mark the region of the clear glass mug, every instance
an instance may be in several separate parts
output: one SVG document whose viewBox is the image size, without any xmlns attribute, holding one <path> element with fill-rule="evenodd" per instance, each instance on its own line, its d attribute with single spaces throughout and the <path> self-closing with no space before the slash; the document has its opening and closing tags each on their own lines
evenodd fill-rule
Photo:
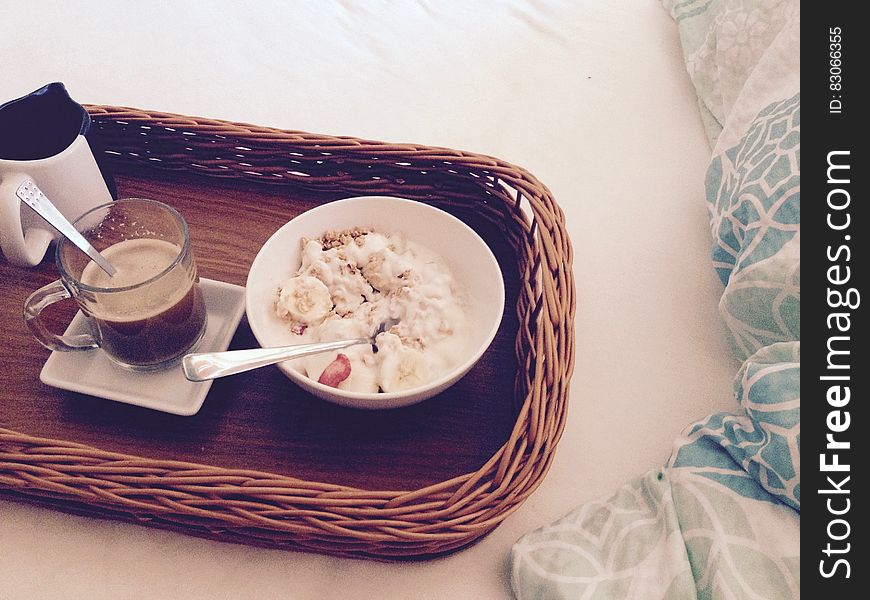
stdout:
<svg viewBox="0 0 870 600">
<path fill-rule="evenodd" d="M 66 238 L 59 239 L 56 251 L 56 265 L 61 278 L 33 292 L 25 301 L 24 318 L 34 337 L 47 348 L 60 351 L 89 350 L 100 347 L 113 362 L 138 370 L 160 369 L 176 363 L 199 342 L 205 331 L 207 315 L 189 237 L 188 227 L 182 216 L 172 207 L 154 200 L 127 198 L 94 208 L 77 219 L 73 224 L 84 236 L 118 271 L 111 278 Z M 48 305 L 73 297 L 90 325 L 91 334 L 61 336 L 49 331 L 39 315 Z"/>
</svg>

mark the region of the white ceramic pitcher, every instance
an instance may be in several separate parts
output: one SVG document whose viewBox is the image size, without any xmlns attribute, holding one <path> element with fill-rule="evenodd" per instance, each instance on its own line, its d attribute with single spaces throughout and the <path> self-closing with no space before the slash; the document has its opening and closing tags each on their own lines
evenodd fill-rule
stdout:
<svg viewBox="0 0 870 600">
<path fill-rule="evenodd" d="M 91 122 L 88 112 L 70 97 L 62 83 L 52 83 L 23 97 L 0 105 L 0 247 L 8 262 L 20 266 L 34 266 L 42 260 L 50 243 L 59 236 L 58 232 L 21 201 L 16 192 L 26 179 L 32 179 L 67 219 L 71 221 L 92 208 L 112 201 L 114 185 L 110 176 L 101 172 L 87 138 Z"/>
</svg>

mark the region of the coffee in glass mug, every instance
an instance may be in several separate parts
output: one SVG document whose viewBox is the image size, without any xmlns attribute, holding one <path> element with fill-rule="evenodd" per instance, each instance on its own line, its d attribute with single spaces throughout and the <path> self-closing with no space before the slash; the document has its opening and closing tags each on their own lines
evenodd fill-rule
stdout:
<svg viewBox="0 0 870 600">
<path fill-rule="evenodd" d="M 53 350 L 75 350 L 99 347 L 116 363 L 136 369 L 155 369 L 174 364 L 200 340 L 205 330 L 207 315 L 190 242 L 187 224 L 178 212 L 163 203 L 142 199 L 122 199 L 89 211 L 73 223 L 84 236 L 117 270 L 111 277 L 66 239 L 59 241 L 55 261 L 62 278 L 34 292 L 25 304 L 25 318 L 37 340 Z M 91 336 L 58 336 L 48 331 L 38 316 L 43 308 L 62 297 L 74 297 L 93 331 Z"/>
</svg>

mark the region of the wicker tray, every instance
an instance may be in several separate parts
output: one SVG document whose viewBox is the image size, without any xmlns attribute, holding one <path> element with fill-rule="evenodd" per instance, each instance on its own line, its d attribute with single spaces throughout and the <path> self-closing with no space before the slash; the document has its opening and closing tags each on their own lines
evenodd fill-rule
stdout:
<svg viewBox="0 0 870 600">
<path fill-rule="evenodd" d="M 211 412 L 191 421 L 47 388 L 36 380 L 47 354 L 29 338 L 17 315 L 24 294 L 56 277 L 49 258 L 36 270 L 21 271 L 0 262 L 4 282 L 2 324 L 12 343 L 0 350 L 7 373 L 0 379 L 0 497 L 22 499 L 70 511 L 123 519 L 228 541 L 345 555 L 384 558 L 430 557 L 463 547 L 494 529 L 534 491 L 546 474 L 564 425 L 574 354 L 574 290 L 571 249 L 561 211 L 545 186 L 527 171 L 492 157 L 446 149 L 327 136 L 119 107 L 88 106 L 103 147 L 101 156 L 116 174 L 120 195 L 155 195 L 195 215 L 190 227 L 202 275 L 241 284 L 256 247 L 283 222 L 312 204 L 350 195 L 396 195 L 436 205 L 463 218 L 493 246 L 505 272 L 509 306 L 501 332 L 482 363 L 456 387 L 417 408 L 362 414 L 306 398 L 296 387 L 292 405 L 302 412 L 286 413 L 288 380 L 269 369 L 215 383 L 206 402 Z M 260 449 L 241 433 L 276 428 L 270 414 L 305 426 L 281 429 Z M 244 321 L 230 347 L 250 346 L 254 341 Z M 295 462 L 282 462 L 283 432 L 297 452 Z M 359 450 L 387 457 L 380 469 Z M 245 226 L 245 214 L 257 214 L 259 225 Z M 412 430 L 405 438 L 387 433 L 404 427 Z M 420 422 L 435 423 L 429 430 L 413 428 Z M 236 417 L 229 407 L 246 406 Z M 306 454 L 306 443 L 320 447 Z"/>
</svg>

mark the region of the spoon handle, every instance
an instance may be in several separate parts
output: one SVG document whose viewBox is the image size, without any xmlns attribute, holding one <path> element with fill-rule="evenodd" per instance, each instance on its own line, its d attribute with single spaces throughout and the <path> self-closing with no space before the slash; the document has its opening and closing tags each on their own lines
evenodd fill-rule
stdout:
<svg viewBox="0 0 870 600">
<path fill-rule="evenodd" d="M 342 349 L 354 345 L 373 342 L 370 337 L 328 342 L 319 342 L 280 347 L 237 350 L 188 354 L 183 358 L 182 365 L 185 377 L 190 381 L 199 382 L 244 372 L 290 359 L 302 357 L 323 352 Z"/>
<path fill-rule="evenodd" d="M 93 260 L 107 273 L 111 276 L 115 275 L 116 270 L 72 225 L 36 185 L 32 180 L 27 179 L 16 189 L 16 195 L 26 204 Z"/>
</svg>

